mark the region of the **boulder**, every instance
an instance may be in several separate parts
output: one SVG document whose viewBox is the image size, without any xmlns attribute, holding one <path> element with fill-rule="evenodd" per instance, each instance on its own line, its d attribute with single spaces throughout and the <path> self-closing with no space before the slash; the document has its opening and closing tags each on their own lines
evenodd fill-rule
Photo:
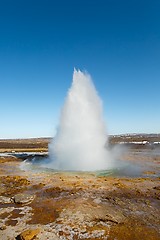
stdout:
<svg viewBox="0 0 160 240">
<path fill-rule="evenodd" d="M 11 203 L 11 199 L 9 197 L 1 196 L 0 197 L 0 203 L 5 204 Z"/>
<path fill-rule="evenodd" d="M 12 196 L 12 201 L 13 199 L 14 203 L 21 204 L 25 204 L 25 205 L 30 203 L 35 199 L 35 195 L 26 194 L 22 193 L 18 194 L 16 194 L 13 198 Z"/>
<path fill-rule="evenodd" d="M 27 230 L 26 230 L 20 234 L 15 238 L 18 240 L 31 240 L 35 238 L 40 232 L 40 229 L 29 229 Z"/>
</svg>

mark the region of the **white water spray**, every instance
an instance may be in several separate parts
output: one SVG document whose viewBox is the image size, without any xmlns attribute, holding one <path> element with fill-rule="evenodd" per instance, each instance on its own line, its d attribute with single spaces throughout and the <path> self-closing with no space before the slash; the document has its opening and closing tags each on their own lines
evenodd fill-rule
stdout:
<svg viewBox="0 0 160 240">
<path fill-rule="evenodd" d="M 71 88 L 70 88 L 63 107 L 61 112 L 60 121 L 56 136 L 52 141 L 49 146 L 49 153 L 52 160 L 51 165 L 52 168 L 62 170 L 90 171 L 94 171 L 98 170 L 109 169 L 111 165 L 111 157 L 107 148 L 107 137 L 105 125 L 103 118 L 102 105 L 101 101 L 92 82 L 91 78 L 88 74 L 84 73 L 79 70 L 78 71 L 74 70 L 73 76 L 73 80 Z"/>
</svg>

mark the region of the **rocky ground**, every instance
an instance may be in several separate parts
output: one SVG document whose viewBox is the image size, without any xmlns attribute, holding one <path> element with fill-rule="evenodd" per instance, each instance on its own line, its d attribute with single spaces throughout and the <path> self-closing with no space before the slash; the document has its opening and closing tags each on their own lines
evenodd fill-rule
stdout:
<svg viewBox="0 0 160 240">
<path fill-rule="evenodd" d="M 160 239 L 160 186 L 159 169 L 160 157 L 159 153 L 153 155 L 151 150 L 147 152 L 137 150 L 128 152 L 123 157 L 126 161 L 139 162 L 139 164 L 147 166 L 146 171 L 139 177 L 98 176 L 93 173 L 63 173 L 37 172 L 29 170 L 25 171 L 20 169 L 22 159 L 14 156 L 7 156 L 5 155 L 0 157 L 0 239 L 4 240 L 21 239 L 29 240 L 30 239 L 38 239 L 42 240 L 49 239 L 83 239 L 132 240 L 156 240 Z"/>
</svg>

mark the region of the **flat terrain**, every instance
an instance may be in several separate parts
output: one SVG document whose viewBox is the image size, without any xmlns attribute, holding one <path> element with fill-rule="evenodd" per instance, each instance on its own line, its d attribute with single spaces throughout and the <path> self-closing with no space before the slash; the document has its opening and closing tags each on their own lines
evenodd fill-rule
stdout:
<svg viewBox="0 0 160 240">
<path fill-rule="evenodd" d="M 49 138 L 32 138 L 30 139 L 0 139 L 0 150 L 1 154 L 3 152 L 43 152 L 48 151 L 48 143 L 49 143 L 51 139 Z"/>
<path fill-rule="evenodd" d="M 4 240 L 23 239 L 38 239 L 42 240 L 47 239 L 82 239 L 133 240 L 160 240 L 160 179 L 159 175 L 160 153 L 158 136 L 151 143 L 151 139 L 134 139 L 134 142 L 139 142 L 137 148 L 137 143 L 132 143 L 133 146 L 121 155 L 122 160 L 132 164 L 131 168 L 135 165 L 142 166 L 142 173 L 137 177 L 126 176 L 125 174 L 121 176 L 112 175 L 108 176 L 98 175 L 96 173 L 58 172 L 33 171 L 32 169 L 22 168 L 23 155 L 15 155 L 13 151 L 29 149 L 33 153 L 33 149 L 40 149 L 40 152 L 47 152 L 47 147 L 49 139 L 40 139 L 0 141 L 1 151 L 5 148 L 4 152 L 13 152 L 9 155 L 0 155 L 0 239 Z M 113 145 L 118 142 L 120 147 L 127 140 L 123 135 L 123 141 L 117 140 L 110 139 L 110 144 Z M 141 141 L 148 141 L 142 144 Z"/>
<path fill-rule="evenodd" d="M 29 139 L 0 139 L 0 152 L 40 152 L 44 152 L 48 151 L 48 144 L 50 143 L 51 139 L 52 138 L 33 138 Z M 132 135 L 129 134 L 125 135 L 110 135 L 109 138 L 109 143 L 110 145 L 121 144 L 129 146 L 133 148 L 138 148 L 138 147 L 142 148 L 147 148 L 160 147 L 160 134 L 136 134 Z"/>
</svg>

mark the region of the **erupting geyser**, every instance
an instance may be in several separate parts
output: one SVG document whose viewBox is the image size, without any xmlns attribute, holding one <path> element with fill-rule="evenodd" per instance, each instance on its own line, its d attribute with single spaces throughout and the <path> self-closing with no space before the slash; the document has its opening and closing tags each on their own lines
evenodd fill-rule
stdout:
<svg viewBox="0 0 160 240">
<path fill-rule="evenodd" d="M 84 73 L 79 70 L 74 70 L 73 76 L 73 80 L 72 85 L 68 93 L 63 107 L 61 112 L 60 121 L 56 136 L 50 144 L 49 147 L 50 158 L 52 159 L 51 166 L 52 168 L 62 170 L 90 171 L 102 170 L 110 168 L 110 155 L 107 149 L 107 137 L 105 125 L 103 118 L 102 108 L 102 104 L 100 99 L 92 82 L 91 78 L 88 74 Z"/>
</svg>

